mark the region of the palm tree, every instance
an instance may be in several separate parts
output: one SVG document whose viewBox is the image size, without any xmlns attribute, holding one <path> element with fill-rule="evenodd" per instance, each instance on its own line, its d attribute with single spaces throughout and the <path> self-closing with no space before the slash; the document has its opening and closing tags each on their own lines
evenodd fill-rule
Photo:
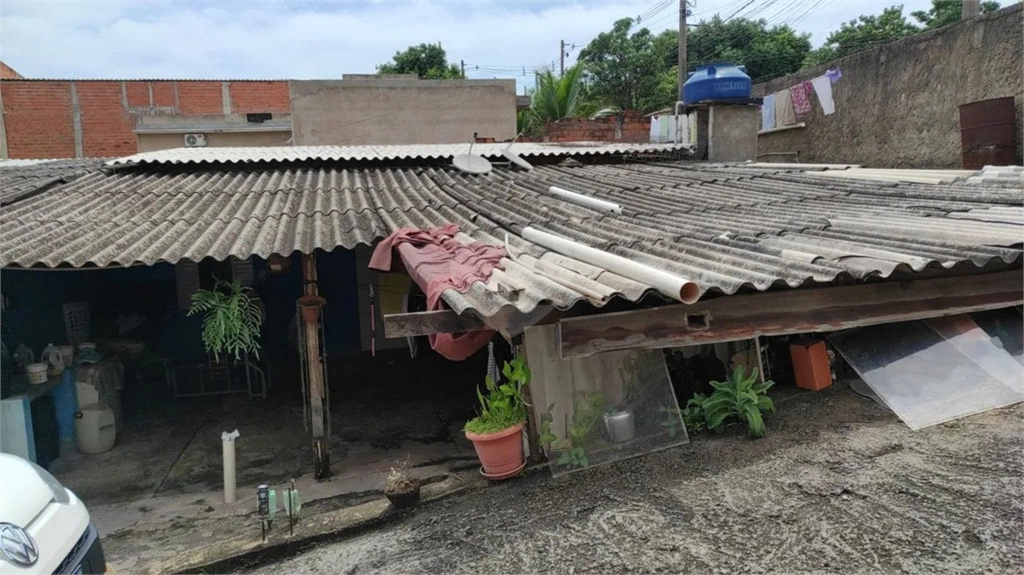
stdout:
<svg viewBox="0 0 1024 575">
<path fill-rule="evenodd" d="M 566 70 L 562 76 L 555 76 L 550 70 L 538 73 L 536 86 L 532 93 L 532 103 L 530 108 L 519 112 L 517 116 L 517 132 L 522 133 L 531 133 L 543 128 L 545 122 L 569 118 L 602 116 L 620 112 L 616 107 L 602 107 L 590 94 L 584 81 L 584 68 L 582 64 L 578 64 Z"/>
<path fill-rule="evenodd" d="M 549 70 L 539 74 L 531 108 L 535 118 L 541 122 L 552 121 L 568 118 L 587 116 L 597 109 L 589 100 L 583 80 L 584 70 L 580 63 L 566 70 L 562 77 L 557 77 Z"/>
</svg>

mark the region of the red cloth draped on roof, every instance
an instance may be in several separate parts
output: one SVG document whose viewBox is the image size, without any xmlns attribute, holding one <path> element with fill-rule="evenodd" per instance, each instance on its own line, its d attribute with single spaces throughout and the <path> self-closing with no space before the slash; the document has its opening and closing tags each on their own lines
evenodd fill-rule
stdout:
<svg viewBox="0 0 1024 575">
<path fill-rule="evenodd" d="M 395 268 L 392 263 L 392 250 L 397 251 L 409 275 L 426 294 L 428 307 L 431 311 L 443 309 L 442 293 L 449 288 L 465 294 L 476 281 L 487 282 L 494 269 L 501 269 L 501 261 L 507 254 L 503 247 L 477 242 L 467 244 L 456 240 L 455 236 L 459 229 L 456 224 L 448 224 L 441 227 L 428 230 L 404 228 L 394 232 L 378 244 L 370 260 L 369 268 L 381 271 L 389 271 Z M 493 330 L 455 334 L 434 334 L 429 336 L 432 348 L 448 359 L 464 360 L 488 343 L 493 335 Z"/>
</svg>

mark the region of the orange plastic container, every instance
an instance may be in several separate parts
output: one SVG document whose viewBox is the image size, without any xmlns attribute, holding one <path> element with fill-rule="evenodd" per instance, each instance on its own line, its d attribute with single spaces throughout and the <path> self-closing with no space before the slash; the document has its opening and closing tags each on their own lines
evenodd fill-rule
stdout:
<svg viewBox="0 0 1024 575">
<path fill-rule="evenodd" d="M 819 340 L 808 340 L 790 344 L 791 355 L 797 387 L 817 391 L 828 387 L 833 384 L 826 346 L 824 342 Z"/>
</svg>

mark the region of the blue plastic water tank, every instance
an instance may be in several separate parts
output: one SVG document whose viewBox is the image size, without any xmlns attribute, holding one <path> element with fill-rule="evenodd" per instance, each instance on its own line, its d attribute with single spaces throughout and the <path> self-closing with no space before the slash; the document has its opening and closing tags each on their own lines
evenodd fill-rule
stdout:
<svg viewBox="0 0 1024 575">
<path fill-rule="evenodd" d="M 706 65 L 698 67 L 697 71 L 690 73 L 688 80 L 684 83 L 684 104 L 690 104 L 707 100 L 719 100 L 742 99 L 751 98 L 751 79 L 745 72 L 745 67 L 723 62 Z"/>
</svg>

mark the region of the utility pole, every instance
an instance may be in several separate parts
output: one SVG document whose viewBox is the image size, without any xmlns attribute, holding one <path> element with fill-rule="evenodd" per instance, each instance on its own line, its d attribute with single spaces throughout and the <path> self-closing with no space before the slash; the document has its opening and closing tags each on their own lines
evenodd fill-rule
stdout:
<svg viewBox="0 0 1024 575">
<path fill-rule="evenodd" d="M 683 88 L 688 76 L 687 73 L 687 23 L 686 18 L 687 14 L 687 0 L 679 0 L 678 67 L 678 101 L 683 101 Z"/>
<path fill-rule="evenodd" d="M 465 65 L 464 60 L 460 60 L 461 73 L 463 78 L 465 78 Z"/>
<path fill-rule="evenodd" d="M 977 16 L 980 12 L 980 0 L 964 0 L 962 3 L 962 10 L 961 19 L 968 19 Z"/>
<path fill-rule="evenodd" d="M 560 76 L 564 76 L 564 71 L 565 49 L 565 41 L 560 39 Z"/>
</svg>

